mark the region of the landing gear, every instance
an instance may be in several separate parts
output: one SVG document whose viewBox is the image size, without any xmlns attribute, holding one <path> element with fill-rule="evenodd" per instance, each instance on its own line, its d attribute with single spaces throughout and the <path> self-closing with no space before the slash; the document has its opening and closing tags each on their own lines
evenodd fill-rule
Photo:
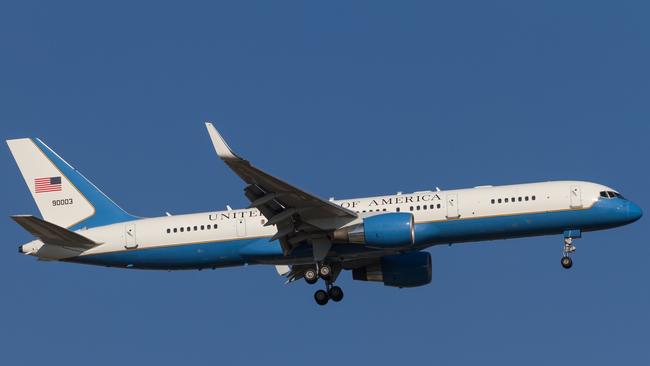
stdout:
<svg viewBox="0 0 650 366">
<path fill-rule="evenodd" d="M 319 277 L 323 279 L 325 283 L 325 289 L 317 290 L 314 294 L 314 298 L 317 304 L 322 306 L 328 303 L 330 299 L 335 302 L 340 302 L 343 298 L 343 291 L 340 287 L 333 285 L 333 284 L 341 270 L 340 265 L 333 269 L 331 265 L 323 263 L 320 263 L 314 268 L 307 269 L 304 274 L 304 277 L 307 283 L 312 284 L 318 281 Z"/>
<path fill-rule="evenodd" d="M 576 248 L 574 244 L 573 246 L 573 238 L 569 236 L 570 237 L 565 237 L 564 242 L 563 252 L 563 256 L 561 260 L 561 264 L 563 268 L 568 269 L 572 267 L 573 263 L 571 258 L 570 255 L 576 251 Z"/>
<path fill-rule="evenodd" d="M 318 280 L 318 275 L 316 270 L 314 269 L 307 269 L 305 272 L 304 277 L 306 282 L 311 285 L 316 283 Z"/>
</svg>

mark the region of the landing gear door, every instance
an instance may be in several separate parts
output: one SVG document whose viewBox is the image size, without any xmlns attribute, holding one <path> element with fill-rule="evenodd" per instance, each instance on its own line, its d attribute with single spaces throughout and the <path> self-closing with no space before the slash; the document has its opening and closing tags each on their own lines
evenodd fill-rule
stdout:
<svg viewBox="0 0 650 366">
<path fill-rule="evenodd" d="M 571 186 L 570 197 L 570 207 L 573 208 L 579 208 L 583 207 L 581 192 L 580 186 L 574 185 L 576 186 Z"/>
<path fill-rule="evenodd" d="M 137 248 L 138 245 L 136 239 L 136 235 L 135 224 L 126 224 L 125 227 L 125 248 L 128 249 L 133 249 Z"/>
<path fill-rule="evenodd" d="M 460 217 L 458 203 L 458 198 L 457 194 L 447 194 L 446 196 L 447 216 L 445 216 L 449 219 L 455 219 Z"/>
</svg>

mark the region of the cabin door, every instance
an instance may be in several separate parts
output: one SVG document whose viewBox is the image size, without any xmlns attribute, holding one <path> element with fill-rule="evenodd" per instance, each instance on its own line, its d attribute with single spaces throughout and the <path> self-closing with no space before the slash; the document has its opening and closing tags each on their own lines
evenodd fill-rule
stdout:
<svg viewBox="0 0 650 366">
<path fill-rule="evenodd" d="M 580 186 L 571 186 L 570 199 L 570 207 L 573 208 L 580 208 L 583 206 L 582 201 Z"/>
<path fill-rule="evenodd" d="M 460 217 L 458 203 L 458 198 L 457 194 L 447 194 L 446 196 L 447 216 L 445 216 L 449 219 L 455 219 Z"/>
<path fill-rule="evenodd" d="M 244 218 L 238 218 L 236 221 L 236 228 L 237 234 L 239 237 L 243 237 L 246 236 L 246 222 Z"/>
<path fill-rule="evenodd" d="M 126 224 L 125 227 L 125 248 L 128 249 L 132 249 L 137 248 L 137 246 L 135 224 Z"/>
</svg>

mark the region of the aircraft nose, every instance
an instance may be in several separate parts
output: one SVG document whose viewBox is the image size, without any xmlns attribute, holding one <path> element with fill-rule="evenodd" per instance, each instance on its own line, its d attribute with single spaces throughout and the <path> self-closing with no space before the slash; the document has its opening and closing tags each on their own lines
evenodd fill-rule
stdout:
<svg viewBox="0 0 650 366">
<path fill-rule="evenodd" d="M 641 208 L 636 204 L 632 202 L 629 202 L 628 211 L 628 219 L 632 222 L 639 220 L 642 217 L 643 213 Z"/>
</svg>

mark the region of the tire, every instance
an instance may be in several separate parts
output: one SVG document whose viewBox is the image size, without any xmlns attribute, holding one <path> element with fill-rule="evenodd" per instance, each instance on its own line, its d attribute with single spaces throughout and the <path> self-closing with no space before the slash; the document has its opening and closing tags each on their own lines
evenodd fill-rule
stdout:
<svg viewBox="0 0 650 366">
<path fill-rule="evenodd" d="M 331 278 L 332 271 L 330 266 L 328 265 L 321 265 L 319 269 L 319 276 L 324 279 L 326 280 Z"/>
<path fill-rule="evenodd" d="M 306 282 L 311 285 L 311 284 L 315 284 L 318 280 L 318 275 L 315 269 L 309 269 L 305 271 L 304 277 Z"/>
<path fill-rule="evenodd" d="M 338 302 L 342 300 L 344 296 L 343 292 L 341 288 L 337 286 L 332 286 L 328 292 L 329 298 L 333 301 Z"/>
<path fill-rule="evenodd" d="M 562 267 L 566 269 L 570 269 L 571 268 L 573 263 L 571 258 L 567 256 L 566 256 L 562 258 L 561 263 Z"/>
<path fill-rule="evenodd" d="M 314 297 L 315 300 L 317 304 L 322 306 L 328 303 L 329 299 L 329 297 L 328 293 L 323 290 L 319 290 L 315 292 Z"/>
</svg>

